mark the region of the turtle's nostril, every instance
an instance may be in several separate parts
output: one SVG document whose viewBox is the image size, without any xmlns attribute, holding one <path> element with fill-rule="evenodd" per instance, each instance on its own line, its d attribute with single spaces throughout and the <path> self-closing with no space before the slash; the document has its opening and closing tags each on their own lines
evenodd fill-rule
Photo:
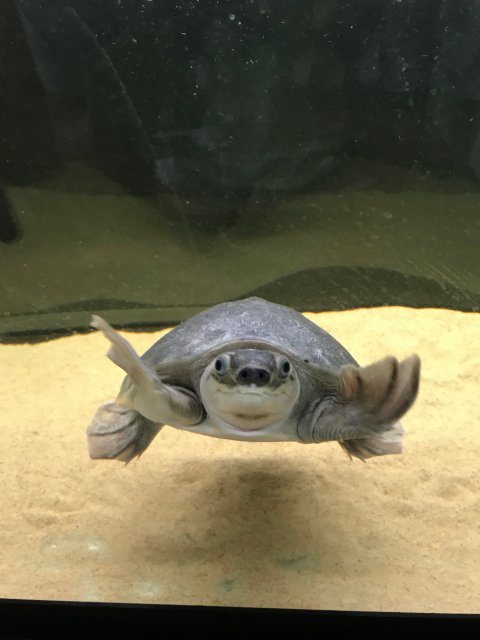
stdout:
<svg viewBox="0 0 480 640">
<path fill-rule="evenodd" d="M 270 380 L 270 372 L 265 369 L 253 367 L 244 367 L 237 373 L 237 381 L 243 384 L 255 384 L 258 386 L 262 386 L 268 384 Z"/>
</svg>

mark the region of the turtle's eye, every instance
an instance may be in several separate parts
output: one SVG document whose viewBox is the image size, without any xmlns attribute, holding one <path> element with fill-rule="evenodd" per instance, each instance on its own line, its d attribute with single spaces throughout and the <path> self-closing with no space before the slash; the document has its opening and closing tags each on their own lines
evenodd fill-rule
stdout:
<svg viewBox="0 0 480 640">
<path fill-rule="evenodd" d="M 223 375 L 227 372 L 228 364 L 225 357 L 221 356 L 216 359 L 214 364 L 214 368 L 217 374 L 222 375 Z"/>
<path fill-rule="evenodd" d="M 279 375 L 282 377 L 287 377 L 288 375 L 291 371 L 291 365 L 288 359 L 284 358 L 280 361 L 279 366 Z"/>
</svg>

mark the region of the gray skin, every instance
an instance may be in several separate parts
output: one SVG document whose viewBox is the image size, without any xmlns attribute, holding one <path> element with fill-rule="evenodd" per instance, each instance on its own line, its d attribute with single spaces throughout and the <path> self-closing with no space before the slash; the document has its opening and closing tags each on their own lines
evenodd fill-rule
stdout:
<svg viewBox="0 0 480 640">
<path fill-rule="evenodd" d="M 402 453 L 403 428 L 398 421 L 414 402 L 419 386 L 420 360 L 415 354 L 401 362 L 391 356 L 361 368 L 344 347 L 329 334 L 294 310 L 255 297 L 244 300 L 216 305 L 182 323 L 158 341 L 140 359 L 131 345 L 100 317 L 93 315 L 92 326 L 99 329 L 112 344 L 107 356 L 127 373 L 116 400 L 100 406 L 87 430 L 89 450 L 91 458 L 114 458 L 127 462 L 142 453 L 165 424 L 186 430 L 216 437 L 253 441 L 292 441 L 303 443 L 338 441 L 348 454 L 364 460 L 373 456 Z"/>
</svg>

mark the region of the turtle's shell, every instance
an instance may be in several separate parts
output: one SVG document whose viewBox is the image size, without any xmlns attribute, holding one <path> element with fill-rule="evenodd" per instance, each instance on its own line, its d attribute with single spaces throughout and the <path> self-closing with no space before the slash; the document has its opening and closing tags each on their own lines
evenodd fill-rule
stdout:
<svg viewBox="0 0 480 640">
<path fill-rule="evenodd" d="M 287 307 L 269 302 L 259 298 L 252 297 L 244 300 L 219 304 L 203 311 L 182 323 L 159 340 L 142 356 L 142 360 L 161 373 L 167 375 L 171 383 L 195 386 L 199 376 L 208 362 L 219 352 L 229 348 L 251 348 L 266 349 L 273 348 L 295 359 L 332 369 L 337 369 L 345 364 L 358 364 L 339 342 L 326 332 L 297 312 Z"/>
</svg>

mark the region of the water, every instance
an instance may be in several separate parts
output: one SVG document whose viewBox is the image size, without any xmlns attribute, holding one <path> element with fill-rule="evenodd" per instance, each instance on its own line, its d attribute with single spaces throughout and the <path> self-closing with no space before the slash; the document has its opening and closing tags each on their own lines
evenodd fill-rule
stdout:
<svg viewBox="0 0 480 640">
<path fill-rule="evenodd" d="M 0 123 L 0 375 L 2 390 L 0 466 L 4 487 L 0 597 L 393 611 L 477 612 L 479 608 L 480 514 L 478 474 L 478 355 L 475 346 L 480 343 L 480 242 L 477 92 L 464 18 L 453 21 L 460 37 L 441 41 L 431 30 L 433 7 L 410 13 L 409 3 L 398 3 L 375 28 L 365 9 L 342 3 L 291 10 L 265 2 L 243 4 L 103 3 L 101 13 L 94 3 L 69 2 L 61 9 L 24 0 L 5 12 L 0 27 L 19 36 L 1 58 L 4 115 Z M 90 313 L 101 314 L 116 326 L 135 330 L 127 335 L 141 354 L 168 327 L 215 303 L 255 295 L 310 313 L 364 364 L 392 353 L 400 358 L 418 352 L 423 363 L 419 400 L 405 418 L 405 454 L 353 464 L 335 443 L 320 445 L 228 442 L 165 428 L 139 460 L 128 465 L 88 459 L 84 431 L 99 404 L 115 397 L 123 374 L 105 358 L 106 344 L 100 335 L 89 333 Z"/>
<path fill-rule="evenodd" d="M 162 215 L 162 197 L 153 200 L 124 195 L 98 195 L 58 191 L 58 181 L 66 180 L 64 175 L 48 185 L 7 189 L 23 234 L 21 242 L 2 246 L 4 283 L 2 330 L 8 340 L 24 334 L 85 327 L 89 311 L 108 313 L 111 320 L 129 326 L 174 323 L 211 304 L 255 294 L 305 310 L 322 310 L 395 304 L 419 307 L 445 307 L 473 311 L 480 309 L 480 267 L 477 253 L 480 245 L 480 224 L 477 193 L 455 191 L 438 182 L 435 190 L 421 190 L 416 182 L 408 190 L 391 193 L 369 190 L 312 193 L 286 196 L 279 203 L 253 197 L 239 213 L 236 223 L 225 230 L 196 230 L 193 244 Z"/>
</svg>

